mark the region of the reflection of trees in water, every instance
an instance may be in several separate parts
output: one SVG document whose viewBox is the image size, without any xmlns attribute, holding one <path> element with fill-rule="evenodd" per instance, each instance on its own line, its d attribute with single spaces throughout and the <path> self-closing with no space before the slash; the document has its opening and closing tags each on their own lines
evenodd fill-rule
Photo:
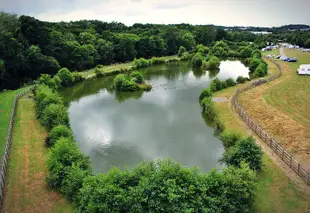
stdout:
<svg viewBox="0 0 310 213">
<path fill-rule="evenodd" d="M 115 100 L 116 100 L 120 103 L 121 103 L 129 99 L 137 99 L 137 100 L 141 98 L 144 92 L 143 90 L 139 90 L 139 91 L 128 92 L 120 91 L 116 91 L 115 94 Z"/>
<path fill-rule="evenodd" d="M 213 78 L 217 76 L 217 74 L 221 71 L 219 69 L 215 69 L 213 70 L 208 70 L 209 76 L 209 78 Z"/>
<path fill-rule="evenodd" d="M 202 70 L 204 69 L 198 68 L 193 68 L 192 71 L 193 71 L 193 75 L 198 79 L 199 79 L 206 74 L 206 71 Z"/>
<path fill-rule="evenodd" d="M 72 101 L 77 100 L 85 96 L 96 94 L 102 89 L 106 89 L 107 92 L 112 93 L 114 92 L 113 85 L 113 76 L 107 76 L 109 77 L 94 78 L 96 79 L 87 80 L 76 84 L 71 87 L 62 89 L 61 93 L 64 98 L 65 103 L 67 104 Z"/>
</svg>

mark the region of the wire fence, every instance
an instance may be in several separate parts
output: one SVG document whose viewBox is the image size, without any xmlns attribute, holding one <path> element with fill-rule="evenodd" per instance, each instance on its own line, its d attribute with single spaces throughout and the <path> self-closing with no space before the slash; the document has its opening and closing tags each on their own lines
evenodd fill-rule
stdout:
<svg viewBox="0 0 310 213">
<path fill-rule="evenodd" d="M 0 209 L 2 208 L 4 193 L 5 188 L 5 184 L 7 169 L 9 157 L 10 146 L 12 142 L 12 138 L 14 123 L 15 114 L 16 114 L 17 103 L 20 98 L 31 91 L 33 87 L 26 89 L 20 93 L 16 95 L 14 100 L 13 105 L 10 116 L 8 130 L 6 138 L 6 142 L 4 146 L 4 150 L 1 163 L 0 172 Z"/>
<path fill-rule="evenodd" d="M 264 131 L 262 127 L 255 122 L 238 103 L 237 98 L 238 95 L 244 92 L 256 87 L 260 85 L 276 79 L 281 76 L 282 70 L 282 66 L 277 62 L 271 59 L 268 59 L 277 66 L 279 72 L 273 76 L 265 79 L 261 79 L 254 82 L 242 88 L 237 89 L 232 99 L 232 104 L 240 116 L 255 133 L 274 151 L 291 169 L 309 185 L 310 185 L 310 172 L 300 163 L 287 151 L 274 139 L 265 131 Z"/>
</svg>

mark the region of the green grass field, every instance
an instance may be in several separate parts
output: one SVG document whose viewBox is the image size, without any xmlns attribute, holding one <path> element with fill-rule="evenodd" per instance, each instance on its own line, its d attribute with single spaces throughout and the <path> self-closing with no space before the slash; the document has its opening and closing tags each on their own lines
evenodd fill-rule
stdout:
<svg viewBox="0 0 310 213">
<path fill-rule="evenodd" d="M 277 166 L 268 156 L 264 154 L 263 163 L 263 169 L 259 174 L 257 184 L 258 188 L 255 201 L 253 212 L 306 212 L 306 210 L 310 205 L 310 196 L 302 193 L 297 190 L 295 185 L 291 182 L 282 169 Z M 232 113 L 229 103 L 218 103 L 216 105 L 217 110 L 221 119 L 224 123 L 227 130 L 237 132 L 244 137 L 248 136 L 249 133 L 245 125 L 236 113 Z M 238 85 L 215 93 L 214 97 L 226 97 L 228 98 L 232 96 L 237 88 L 244 85 Z M 278 70 L 267 61 L 269 65 L 269 76 L 275 74 Z"/>
<path fill-rule="evenodd" d="M 25 89 L 26 88 L 22 88 L 17 90 L 11 91 L 1 92 L 0 95 L 0 140 L 0 155 L 2 156 L 3 151 L 4 149 L 4 145 L 6 141 L 7 132 L 9 123 L 9 120 L 13 104 L 14 100 L 16 95 Z"/>
<path fill-rule="evenodd" d="M 6 185 L 4 204 L 2 210 L 9 213 L 14 212 L 72 212 L 72 205 L 64 199 L 56 192 L 48 188 L 45 182 L 45 178 L 48 171 L 45 163 L 48 155 L 48 150 L 43 143 L 47 133 L 40 124 L 35 115 L 35 108 L 33 99 L 31 99 L 27 95 L 19 100 L 13 133 L 13 142 L 11 146 Z"/>
</svg>

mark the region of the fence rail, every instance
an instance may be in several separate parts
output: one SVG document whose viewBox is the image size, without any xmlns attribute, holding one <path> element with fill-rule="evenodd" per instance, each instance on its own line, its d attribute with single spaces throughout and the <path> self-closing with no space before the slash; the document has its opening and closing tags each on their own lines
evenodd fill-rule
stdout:
<svg viewBox="0 0 310 213">
<path fill-rule="evenodd" d="M 232 104 L 240 116 L 255 133 L 284 161 L 291 169 L 309 185 L 310 185 L 310 171 L 308 171 L 289 153 L 258 124 L 254 121 L 238 103 L 237 96 L 242 93 L 260 85 L 276 79 L 281 76 L 282 70 L 282 66 L 277 62 L 271 59 L 268 59 L 278 67 L 279 72 L 273 76 L 265 79 L 261 79 L 253 82 L 251 84 L 239 89 L 237 89 L 232 99 Z"/>
<path fill-rule="evenodd" d="M 9 123 L 8 130 L 6 138 L 6 142 L 4 146 L 4 150 L 0 167 L 0 209 L 2 208 L 3 200 L 4 196 L 5 184 L 7 169 L 9 157 L 9 153 L 10 147 L 12 141 L 12 137 L 14 124 L 14 120 L 16 112 L 17 104 L 18 100 L 27 93 L 29 93 L 32 89 L 33 88 L 30 88 L 26 89 L 22 92 L 16 95 L 14 100 L 12 109 L 11 111 Z"/>
</svg>

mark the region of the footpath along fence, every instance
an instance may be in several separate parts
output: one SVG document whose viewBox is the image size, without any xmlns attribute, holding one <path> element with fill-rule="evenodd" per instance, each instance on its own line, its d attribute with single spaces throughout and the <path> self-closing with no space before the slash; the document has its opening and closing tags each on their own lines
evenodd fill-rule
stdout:
<svg viewBox="0 0 310 213">
<path fill-rule="evenodd" d="M 18 100 L 27 93 L 28 93 L 32 90 L 32 86 L 31 88 L 26 89 L 20 93 L 16 95 L 14 100 L 12 109 L 11 111 L 9 123 L 8 130 L 6 138 L 6 142 L 4 146 L 5 146 L 1 163 L 0 172 L 0 209 L 2 208 L 3 200 L 4 196 L 5 184 L 7 169 L 9 157 L 10 146 L 12 141 L 12 137 L 14 124 L 14 120 L 16 112 L 17 104 Z"/>
<path fill-rule="evenodd" d="M 238 104 L 237 97 L 240 94 L 251 89 L 280 77 L 282 72 L 282 66 L 277 62 L 271 59 L 268 59 L 278 67 L 279 72 L 275 75 L 266 79 L 262 79 L 255 81 L 249 85 L 239 89 L 237 89 L 232 99 L 232 104 L 240 116 L 255 133 L 274 151 L 289 167 L 309 185 L 310 185 L 310 171 L 308 171 L 288 152 L 274 139 L 268 135 L 269 134 L 251 118 L 242 107 Z"/>
</svg>

